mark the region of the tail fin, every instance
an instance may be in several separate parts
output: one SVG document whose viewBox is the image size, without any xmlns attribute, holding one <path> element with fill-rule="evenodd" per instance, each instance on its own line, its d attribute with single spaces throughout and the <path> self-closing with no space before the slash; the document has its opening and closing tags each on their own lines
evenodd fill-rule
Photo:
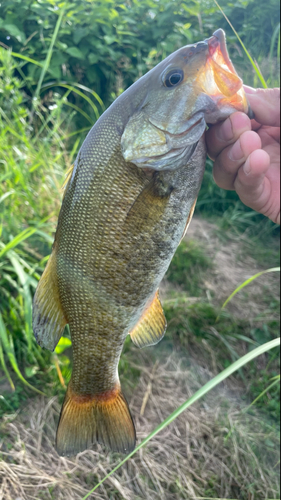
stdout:
<svg viewBox="0 0 281 500">
<path fill-rule="evenodd" d="M 57 452 L 61 455 L 73 455 L 86 449 L 96 442 L 103 444 L 113 451 L 125 453 L 131 452 L 135 448 L 136 438 L 135 428 L 129 408 L 118 384 L 116 388 L 101 395 L 89 396 L 79 395 L 73 392 L 70 386 L 68 387 L 64 403 L 61 412 L 56 439 L 56 444 Z"/>
</svg>

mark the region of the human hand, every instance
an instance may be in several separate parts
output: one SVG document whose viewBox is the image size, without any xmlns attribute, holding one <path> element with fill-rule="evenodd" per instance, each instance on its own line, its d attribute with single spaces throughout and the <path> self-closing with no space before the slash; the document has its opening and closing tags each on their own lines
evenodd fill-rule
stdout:
<svg viewBox="0 0 281 500">
<path fill-rule="evenodd" d="M 207 149 L 210 157 L 214 162 L 213 175 L 218 186 L 230 190 L 235 190 L 244 204 L 265 215 L 275 222 L 280 223 L 280 89 L 254 89 L 250 87 L 244 86 L 247 97 L 255 116 L 255 120 L 250 120 L 246 114 L 239 112 L 235 112 L 226 120 L 211 127 L 206 134 Z"/>
</svg>

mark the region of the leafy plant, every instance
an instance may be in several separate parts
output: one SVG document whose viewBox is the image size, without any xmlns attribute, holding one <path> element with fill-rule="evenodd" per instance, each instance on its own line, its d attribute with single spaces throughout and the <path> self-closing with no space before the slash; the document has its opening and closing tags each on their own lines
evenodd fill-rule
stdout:
<svg viewBox="0 0 281 500">
<path fill-rule="evenodd" d="M 230 51 L 236 60 L 243 61 L 234 36 L 212 0 L 189 0 L 184 2 L 175 0 L 163 0 L 159 2 L 152 0 L 105 0 L 74 0 L 69 4 L 55 0 L 26 0 L 22 2 L 15 0 L 4 0 L 1 5 L 0 42 L 6 46 L 12 48 L 14 56 L 18 58 L 17 72 L 23 79 L 25 92 L 31 100 L 35 94 L 37 98 L 42 84 L 43 95 L 47 95 L 47 85 L 75 82 L 95 90 L 107 106 L 123 90 L 167 55 L 185 44 L 194 42 L 211 35 L 219 26 L 227 30 Z M 252 0 L 238 0 L 225 6 L 225 13 L 230 17 L 244 40 L 248 41 L 250 22 L 254 16 L 255 33 L 250 26 L 252 36 L 260 33 L 256 40 L 262 50 L 256 52 L 256 43 L 250 45 L 255 57 L 261 53 L 267 57 L 272 45 L 264 26 L 272 27 L 278 14 L 278 0 L 271 0 L 265 12 L 260 3 Z M 88 112 L 79 96 L 71 94 L 71 103 Z M 87 124 L 80 113 L 75 119 L 77 128 L 82 128 Z M 52 41 L 57 22 L 61 23 L 60 29 Z M 89 109 L 92 120 L 94 116 Z"/>
</svg>

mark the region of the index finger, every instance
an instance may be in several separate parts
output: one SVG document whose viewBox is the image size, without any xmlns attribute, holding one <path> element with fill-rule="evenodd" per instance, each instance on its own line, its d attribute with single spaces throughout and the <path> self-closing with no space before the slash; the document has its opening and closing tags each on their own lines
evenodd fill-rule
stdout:
<svg viewBox="0 0 281 500">
<path fill-rule="evenodd" d="M 254 113 L 255 117 L 255 121 L 263 125 L 267 125 L 275 127 L 280 127 L 280 89 L 276 88 L 270 89 L 255 89 L 251 87 L 244 85 L 244 89 L 247 96 L 247 99 Z"/>
<path fill-rule="evenodd" d="M 208 154 L 210 158 L 214 160 L 221 152 L 225 148 L 236 142 L 240 135 L 246 131 L 251 130 L 251 122 L 248 116 L 241 112 L 236 112 L 231 115 L 224 121 L 211 126 L 206 134 L 206 141 Z"/>
</svg>

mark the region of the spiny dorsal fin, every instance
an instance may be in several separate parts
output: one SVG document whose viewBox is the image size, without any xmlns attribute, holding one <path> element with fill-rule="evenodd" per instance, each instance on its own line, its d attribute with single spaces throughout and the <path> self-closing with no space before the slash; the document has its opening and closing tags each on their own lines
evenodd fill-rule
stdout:
<svg viewBox="0 0 281 500">
<path fill-rule="evenodd" d="M 134 328 L 130 333 L 131 338 L 135 345 L 141 348 L 152 345 L 157 344 L 164 336 L 167 324 L 163 309 L 159 297 L 159 292 L 158 289 L 155 295 L 152 300 L 149 302 L 140 319 Z"/>
</svg>

